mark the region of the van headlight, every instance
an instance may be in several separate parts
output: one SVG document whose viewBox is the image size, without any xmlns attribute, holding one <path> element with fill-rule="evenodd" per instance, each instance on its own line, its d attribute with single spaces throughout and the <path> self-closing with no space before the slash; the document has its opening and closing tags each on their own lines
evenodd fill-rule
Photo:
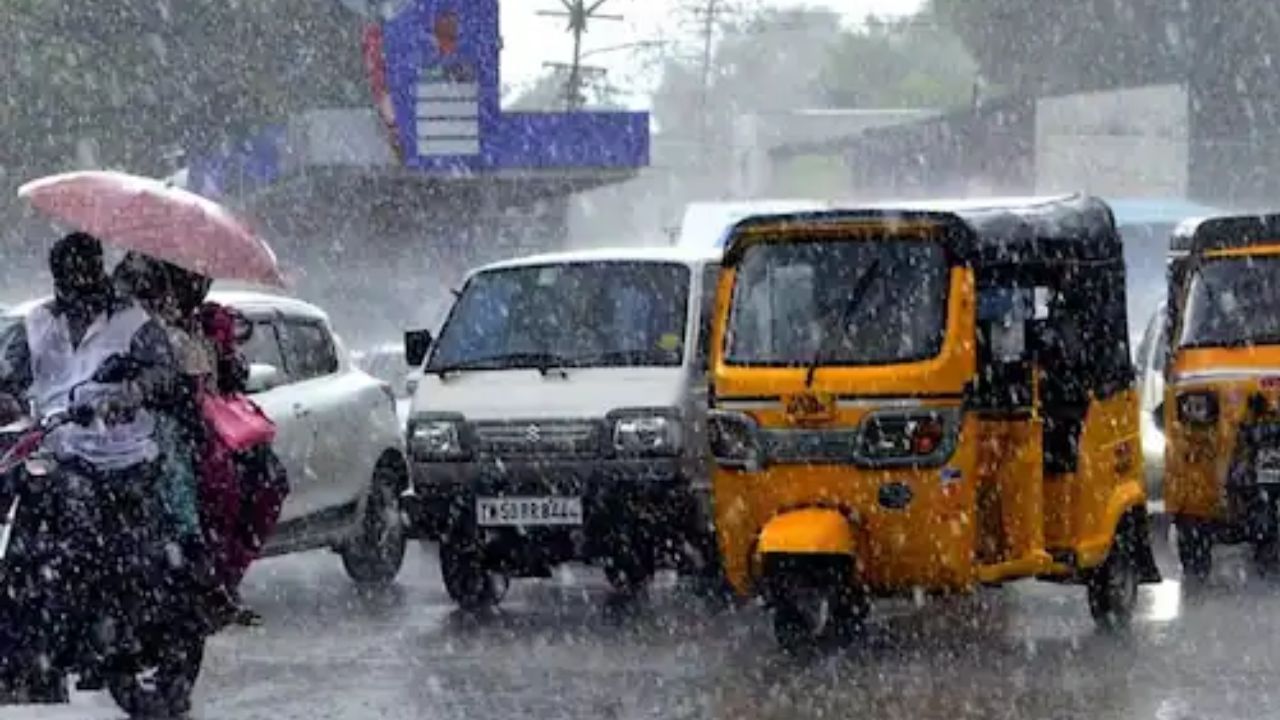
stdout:
<svg viewBox="0 0 1280 720">
<path fill-rule="evenodd" d="M 708 413 L 708 438 L 711 452 L 716 462 L 721 466 L 754 472 L 760 469 L 762 462 L 762 455 L 758 435 L 758 426 L 754 418 L 744 413 L 713 410 Z"/>
<path fill-rule="evenodd" d="M 645 456 L 670 456 L 678 454 L 681 448 L 683 429 L 678 413 L 668 409 L 627 409 L 615 411 L 609 414 L 613 451 L 620 455 Z"/>
<path fill-rule="evenodd" d="M 407 442 L 409 453 L 414 460 L 423 461 L 446 461 L 466 459 L 469 455 L 463 441 L 463 421 L 461 417 L 417 417 L 410 420 L 407 432 Z"/>
</svg>

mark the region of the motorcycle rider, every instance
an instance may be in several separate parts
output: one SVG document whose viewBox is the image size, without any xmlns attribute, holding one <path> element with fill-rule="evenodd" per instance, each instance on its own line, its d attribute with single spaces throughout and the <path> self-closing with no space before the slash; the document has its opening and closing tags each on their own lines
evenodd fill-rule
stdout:
<svg viewBox="0 0 1280 720">
<path fill-rule="evenodd" d="M 179 549 L 165 540 L 165 520 L 155 490 L 161 474 L 152 405 L 174 391 L 176 374 L 174 357 L 165 331 L 136 303 L 116 294 L 105 270 L 100 240 L 76 231 L 55 242 L 49 256 L 55 296 L 0 335 L 0 394 L 26 399 L 36 417 L 46 418 L 86 403 L 96 410 L 91 424 L 66 423 L 53 430 L 44 441 L 59 459 L 58 503 L 73 520 L 63 523 L 55 559 L 41 569 L 56 578 L 56 603 L 43 596 L 32 609 L 40 615 L 23 622 L 39 635 L 32 641 L 59 653 L 82 644 L 76 619 L 124 597 L 140 597 L 168 582 L 164 563 L 171 572 L 183 564 Z M 99 608 L 80 607 L 75 601 L 98 604 Z"/>
</svg>

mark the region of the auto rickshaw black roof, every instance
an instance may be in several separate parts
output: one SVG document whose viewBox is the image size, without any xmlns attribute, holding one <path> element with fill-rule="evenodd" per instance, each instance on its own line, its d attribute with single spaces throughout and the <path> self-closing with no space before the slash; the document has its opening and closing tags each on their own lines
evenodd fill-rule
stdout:
<svg viewBox="0 0 1280 720">
<path fill-rule="evenodd" d="M 726 266 L 737 264 L 749 243 L 743 237 L 753 230 L 791 225 L 816 226 L 862 221 L 882 221 L 888 223 L 931 222 L 940 228 L 939 241 L 945 245 L 953 262 L 971 265 L 1039 264 L 1044 265 L 1122 261 L 1122 245 L 1110 207 L 1100 199 L 1082 195 L 1066 195 L 1050 197 L 1012 198 L 873 204 L 858 208 L 753 216 L 738 222 L 732 229 L 724 260 Z"/>
<path fill-rule="evenodd" d="M 1170 251 L 1175 254 L 1199 254 L 1212 251 L 1246 248 L 1255 246 L 1280 244 L 1280 214 L 1242 214 L 1229 216 L 1217 216 L 1187 220 L 1175 229 L 1170 242 Z"/>
</svg>

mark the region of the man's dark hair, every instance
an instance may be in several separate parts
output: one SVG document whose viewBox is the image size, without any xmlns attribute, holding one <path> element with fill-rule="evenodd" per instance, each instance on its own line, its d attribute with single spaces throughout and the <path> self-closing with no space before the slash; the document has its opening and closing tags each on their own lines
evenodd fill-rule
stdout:
<svg viewBox="0 0 1280 720">
<path fill-rule="evenodd" d="M 83 278 L 87 276 L 96 277 L 103 272 L 103 248 L 100 240 L 93 236 L 82 232 L 73 232 L 55 242 L 49 253 L 49 262 L 50 270 L 55 280 Z"/>
</svg>

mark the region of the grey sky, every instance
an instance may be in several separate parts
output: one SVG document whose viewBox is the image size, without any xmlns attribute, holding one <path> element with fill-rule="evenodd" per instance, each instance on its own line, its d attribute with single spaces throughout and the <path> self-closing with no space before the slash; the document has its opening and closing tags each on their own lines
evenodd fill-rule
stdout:
<svg viewBox="0 0 1280 720">
<path fill-rule="evenodd" d="M 545 71 L 542 65 L 545 61 L 568 62 L 572 52 L 572 37 L 566 32 L 563 20 L 538 16 L 537 10 L 562 8 L 559 0 L 503 0 L 501 9 L 504 44 L 502 71 L 504 84 L 514 87 L 525 86 Z M 592 25 L 584 41 L 584 51 L 661 38 L 688 37 L 693 31 L 693 18 L 678 11 L 681 0 L 607 0 L 600 12 L 623 15 L 624 21 L 599 21 Z M 766 0 L 760 5 L 789 6 L 823 6 L 840 11 L 852 22 L 872 14 L 884 16 L 909 14 L 919 9 L 924 0 Z M 623 50 L 598 54 L 586 59 L 587 63 L 607 68 L 611 82 L 618 86 L 641 89 L 653 80 L 647 70 L 643 51 Z M 636 96 L 632 102 L 640 107 L 644 104 L 643 96 Z"/>
</svg>

